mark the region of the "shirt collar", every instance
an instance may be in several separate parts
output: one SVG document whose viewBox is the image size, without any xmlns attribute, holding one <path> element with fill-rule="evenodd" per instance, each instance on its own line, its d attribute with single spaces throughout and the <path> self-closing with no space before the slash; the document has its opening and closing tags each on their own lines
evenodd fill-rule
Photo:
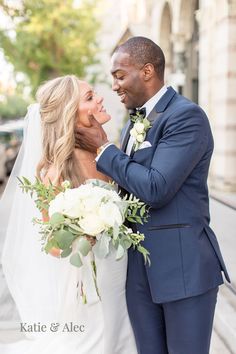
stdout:
<svg viewBox="0 0 236 354">
<path fill-rule="evenodd" d="M 141 107 L 139 108 L 146 108 L 146 117 L 148 116 L 153 109 L 157 103 L 166 92 L 167 90 L 167 86 L 165 85 L 153 96 Z"/>
</svg>

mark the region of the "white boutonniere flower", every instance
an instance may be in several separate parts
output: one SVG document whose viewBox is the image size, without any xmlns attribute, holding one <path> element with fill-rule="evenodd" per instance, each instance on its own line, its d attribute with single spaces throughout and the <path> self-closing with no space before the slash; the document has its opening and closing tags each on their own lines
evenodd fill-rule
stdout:
<svg viewBox="0 0 236 354">
<path fill-rule="evenodd" d="M 130 131 L 130 137 L 131 135 L 134 139 L 135 140 L 134 145 L 134 151 L 137 151 L 142 143 L 145 141 L 147 131 L 151 128 L 151 124 L 148 119 L 143 116 L 142 114 L 138 113 L 130 119 L 132 120 L 130 121 L 134 122 L 134 126 L 133 127 Z"/>
</svg>

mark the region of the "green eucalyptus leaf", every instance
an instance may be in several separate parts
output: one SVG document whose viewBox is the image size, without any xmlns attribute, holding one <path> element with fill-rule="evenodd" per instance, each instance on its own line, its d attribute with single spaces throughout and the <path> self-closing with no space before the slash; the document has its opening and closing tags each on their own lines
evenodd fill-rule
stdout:
<svg viewBox="0 0 236 354">
<path fill-rule="evenodd" d="M 54 247 L 59 248 L 59 246 L 57 242 L 53 237 L 52 239 L 48 241 L 44 247 L 45 252 L 47 253 L 51 252 L 49 251 Z"/>
<path fill-rule="evenodd" d="M 119 227 L 117 223 L 115 222 L 113 229 L 113 239 L 116 240 L 118 238 L 119 234 Z"/>
<path fill-rule="evenodd" d="M 71 232 L 77 232 L 77 234 L 83 234 L 84 232 L 79 226 L 74 224 L 70 224 L 69 227 L 71 230 L 72 228 Z"/>
<path fill-rule="evenodd" d="M 55 225 L 63 223 L 65 219 L 64 216 L 60 213 L 54 213 L 51 217 L 49 221 L 51 225 Z"/>
<path fill-rule="evenodd" d="M 134 218 L 127 216 L 128 221 L 135 223 L 136 223 L 136 220 Z"/>
<path fill-rule="evenodd" d="M 73 254 L 70 258 L 70 263 L 75 266 L 77 267 L 81 267 L 83 264 L 80 256 L 79 253 L 77 253 Z"/>
<path fill-rule="evenodd" d="M 143 217 L 146 211 L 146 207 L 147 206 L 143 205 L 140 211 L 141 218 L 142 217 Z"/>
<path fill-rule="evenodd" d="M 74 235 L 69 231 L 64 230 L 60 230 L 55 232 L 54 233 L 54 237 L 57 242 L 58 242 L 59 247 L 63 250 L 64 250 L 70 247 L 74 239 Z"/>
<path fill-rule="evenodd" d="M 116 239 L 116 241 L 113 237 L 112 239 L 112 243 L 115 249 L 118 249 L 119 243 L 120 242 L 119 239 Z"/>
<path fill-rule="evenodd" d="M 143 224 L 142 219 L 138 216 L 136 216 L 136 222 L 142 224 Z"/>
<path fill-rule="evenodd" d="M 142 252 L 142 254 L 144 258 L 145 264 L 148 263 L 149 267 L 151 264 L 151 262 L 149 257 L 150 253 L 147 249 L 140 245 L 139 246 L 138 244 L 137 249 L 141 254 Z"/>
<path fill-rule="evenodd" d="M 103 234 L 99 240 L 98 239 L 96 243 L 93 247 L 93 251 L 98 258 L 105 258 L 109 252 L 109 246 L 110 238 L 107 234 Z"/>
<path fill-rule="evenodd" d="M 129 249 L 131 247 L 132 243 L 132 241 L 127 238 L 126 238 L 122 240 L 122 243 L 125 248 L 125 249 Z"/>
<path fill-rule="evenodd" d="M 110 183 L 109 181 L 109 183 L 98 179 L 87 179 L 85 182 L 85 184 L 91 184 L 95 186 L 96 186 L 109 190 L 116 190 L 114 183 Z"/>
<path fill-rule="evenodd" d="M 66 258 L 67 257 L 71 254 L 72 250 L 71 246 L 70 248 L 68 248 L 62 251 L 61 256 L 62 258 Z"/>
<path fill-rule="evenodd" d="M 87 255 L 92 248 L 92 247 L 89 241 L 84 237 L 80 237 L 77 242 L 77 247 L 78 251 L 84 256 L 88 256 Z"/>
<path fill-rule="evenodd" d="M 119 244 L 116 254 L 116 260 L 118 260 L 122 258 L 124 256 L 125 252 L 125 248 L 120 244 Z"/>
</svg>

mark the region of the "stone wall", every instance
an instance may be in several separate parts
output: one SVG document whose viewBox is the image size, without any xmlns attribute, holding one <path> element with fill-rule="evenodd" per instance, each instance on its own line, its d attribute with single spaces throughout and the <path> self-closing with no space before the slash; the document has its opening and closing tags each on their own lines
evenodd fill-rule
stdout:
<svg viewBox="0 0 236 354">
<path fill-rule="evenodd" d="M 213 188 L 228 191 L 236 191 L 236 57 L 236 0 L 161 0 L 155 1 L 147 0 L 143 18 L 139 18 L 139 24 L 143 29 L 142 35 L 147 36 L 152 39 L 162 47 L 166 56 L 166 83 L 172 85 L 177 91 L 201 105 L 208 115 L 212 127 L 215 143 L 215 147 L 210 172 L 210 183 Z M 127 1 L 127 6 L 123 10 L 127 26 L 131 29 L 135 21 L 137 27 L 137 17 L 133 18 L 132 14 L 139 5 L 141 1 Z M 141 35 L 138 31 L 133 31 L 132 35 Z M 132 5 L 132 11 L 129 10 Z"/>
</svg>

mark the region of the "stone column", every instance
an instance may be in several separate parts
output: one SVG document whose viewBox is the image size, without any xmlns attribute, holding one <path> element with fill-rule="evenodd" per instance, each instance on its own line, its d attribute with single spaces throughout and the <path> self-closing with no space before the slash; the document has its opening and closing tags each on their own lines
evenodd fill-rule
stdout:
<svg viewBox="0 0 236 354">
<path fill-rule="evenodd" d="M 212 128 L 215 142 L 215 148 L 210 173 L 210 180 L 211 184 L 214 188 L 226 191 L 236 191 L 236 93 L 236 9 L 235 1 L 228 1 L 201 1 L 200 8 L 200 12 L 199 67 L 199 103 L 205 109 L 208 114 Z"/>
<path fill-rule="evenodd" d="M 173 72 L 169 75 L 168 82 L 170 84 L 180 93 L 183 94 L 183 90 L 185 85 L 186 78 L 185 67 L 186 59 L 185 55 L 186 43 L 185 36 L 181 34 L 173 34 L 171 39 L 173 44 Z"/>
</svg>

